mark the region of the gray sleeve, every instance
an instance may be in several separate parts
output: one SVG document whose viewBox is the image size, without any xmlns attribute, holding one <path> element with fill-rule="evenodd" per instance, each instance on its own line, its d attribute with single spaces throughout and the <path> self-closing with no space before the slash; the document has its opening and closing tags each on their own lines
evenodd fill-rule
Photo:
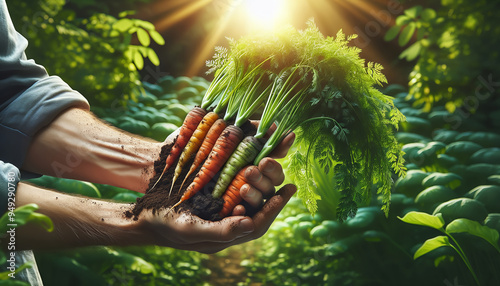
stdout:
<svg viewBox="0 0 500 286">
<path fill-rule="evenodd" d="M 70 107 L 89 108 L 87 100 L 79 93 L 70 88 L 63 80 L 55 76 L 49 76 L 44 68 L 33 61 L 27 59 L 24 51 L 28 44 L 27 40 L 15 30 L 8 12 L 5 0 L 0 0 L 0 126 L 0 160 L 11 163 L 20 169 L 24 162 L 26 153 L 34 135 L 53 120 L 63 111 Z"/>
<path fill-rule="evenodd" d="M 10 163 L 6 163 L 0 160 L 0 217 L 7 211 L 8 203 L 9 193 L 12 193 L 11 197 L 14 197 L 15 193 L 17 189 L 17 186 L 20 180 L 20 173 L 19 169 Z"/>
</svg>

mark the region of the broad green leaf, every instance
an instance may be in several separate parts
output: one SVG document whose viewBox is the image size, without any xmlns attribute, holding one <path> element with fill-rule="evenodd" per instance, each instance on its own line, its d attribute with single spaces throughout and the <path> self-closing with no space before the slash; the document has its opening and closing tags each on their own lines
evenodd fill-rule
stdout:
<svg viewBox="0 0 500 286">
<path fill-rule="evenodd" d="M 396 25 L 401 26 L 402 26 L 409 23 L 410 21 L 411 23 L 411 19 L 407 16 L 405 15 L 401 15 L 396 18 Z"/>
<path fill-rule="evenodd" d="M 139 41 L 141 44 L 141 45 L 146 47 L 150 45 L 150 40 L 149 35 L 144 29 L 140 28 L 137 29 L 137 34 Z"/>
<path fill-rule="evenodd" d="M 154 66 L 159 66 L 160 62 L 160 61 L 157 55 L 153 49 L 148 49 L 148 57 L 152 64 L 156 65 Z"/>
<path fill-rule="evenodd" d="M 11 217 L 14 219 L 10 220 L 11 216 L 9 216 L 9 212 L 4 213 L 0 219 L 0 233 L 4 233 L 11 228 L 7 225 L 10 224 L 16 224 L 20 226 L 24 224 L 27 216 L 34 211 L 38 209 L 38 206 L 35 204 L 29 204 L 18 208 L 17 207 L 14 211 L 14 215 L 16 215 Z"/>
<path fill-rule="evenodd" d="M 399 57 L 401 59 L 406 58 L 406 60 L 411 61 L 415 59 L 419 54 L 421 49 L 421 45 L 420 42 L 416 42 L 402 52 Z"/>
<path fill-rule="evenodd" d="M 421 18 L 425 21 L 428 21 L 435 18 L 436 16 L 436 11 L 430 8 L 427 8 L 423 10 L 421 14 Z"/>
<path fill-rule="evenodd" d="M 151 48 L 140 46 L 138 46 L 137 49 L 139 51 L 143 58 L 146 58 L 148 55 L 148 50 Z"/>
<path fill-rule="evenodd" d="M 143 274 L 150 274 L 156 277 L 156 269 L 154 265 L 146 261 L 140 257 L 134 255 L 123 251 L 119 251 L 110 248 L 106 248 L 109 254 L 113 255 L 119 262 L 126 265 L 130 270 L 142 273 Z"/>
<path fill-rule="evenodd" d="M 154 30 L 151 30 L 150 33 L 151 38 L 159 45 L 163 45 L 165 44 L 165 40 L 164 39 L 161 35 L 161 34 Z"/>
<path fill-rule="evenodd" d="M 10 218 L 6 212 L 0 219 L 1 227 L 0 231 L 3 232 L 7 231 L 10 227 L 6 224 L 14 224 L 18 227 L 30 222 L 38 224 L 48 231 L 52 232 L 54 227 L 52 221 L 48 216 L 35 212 L 39 207 L 35 204 L 28 204 L 15 209 L 13 218 L 16 220 L 12 221 L 9 221 Z"/>
<path fill-rule="evenodd" d="M 135 50 L 133 59 L 135 66 L 136 64 L 137 69 L 140 70 L 144 67 L 144 61 L 142 56 L 140 52 Z"/>
<path fill-rule="evenodd" d="M 461 233 L 463 232 L 480 237 L 484 239 L 492 245 L 500 252 L 500 247 L 498 246 L 499 234 L 497 230 L 482 225 L 478 222 L 463 218 L 459 218 L 454 220 L 446 226 L 446 232 L 451 233 Z"/>
<path fill-rule="evenodd" d="M 415 23 L 413 22 L 407 24 L 407 26 L 403 28 L 399 37 L 398 42 L 399 45 L 402 46 L 406 45 L 411 39 L 415 31 L 416 27 Z"/>
<path fill-rule="evenodd" d="M 392 26 L 386 33 L 384 37 L 385 42 L 386 41 L 390 41 L 394 39 L 395 39 L 399 32 L 401 28 L 400 26 Z"/>
<path fill-rule="evenodd" d="M 122 32 L 128 31 L 133 25 L 132 21 L 129 19 L 121 19 L 119 20 L 113 24 L 113 28 L 118 30 Z"/>
<path fill-rule="evenodd" d="M 423 212 L 417 212 L 413 211 L 408 213 L 402 218 L 398 217 L 400 219 L 404 222 L 417 225 L 426 226 L 436 229 L 441 229 L 444 225 L 444 221 L 440 214 L 435 215 L 431 215 Z"/>
<path fill-rule="evenodd" d="M 423 29 L 419 28 L 417 28 L 417 32 L 416 33 L 418 42 L 419 41 L 424 40 L 424 36 L 425 38 L 428 34 L 428 32 Z M 426 40 L 428 40 L 427 38 Z"/>
<path fill-rule="evenodd" d="M 405 15 L 406 15 L 411 18 L 416 19 L 420 14 L 422 10 L 422 6 L 418 5 L 407 9 L 404 11 Z"/>
<path fill-rule="evenodd" d="M 118 14 L 118 17 L 121 18 L 131 15 L 133 15 L 137 12 L 134 10 L 125 10 L 127 11 L 123 11 Z"/>
<path fill-rule="evenodd" d="M 438 268 L 441 263 L 441 262 L 446 261 L 453 262 L 455 258 L 454 256 L 448 255 L 443 255 L 439 257 L 437 257 L 434 261 L 434 266 Z"/>
<path fill-rule="evenodd" d="M 14 273 L 16 274 L 23 270 L 27 268 L 31 268 L 33 265 L 33 263 L 28 261 L 28 262 L 25 263 L 17 268 Z M 10 279 L 10 277 L 8 276 L 11 272 L 12 271 L 7 271 L 5 272 L 1 272 L 0 275 L 0 281 Z M 12 286 L 21 285 L 30 285 L 28 284 L 23 284 L 9 283 L 4 285 L 14 285 Z M 15 281 L 8 280 L 11 282 L 17 282 L 24 283 L 24 282 L 13 280 Z"/>
<path fill-rule="evenodd" d="M 445 246 L 450 246 L 449 240 L 447 236 L 438 236 L 433 238 L 432 238 L 425 241 L 423 245 L 415 252 L 414 256 L 414 260 L 420 257 L 421 256 L 426 254 L 440 247 Z"/>
<path fill-rule="evenodd" d="M 34 212 L 28 217 L 27 222 L 30 222 L 35 223 L 41 226 L 46 230 L 49 232 L 51 232 L 54 230 L 54 226 L 52 220 L 47 216 L 46 215 Z"/>
<path fill-rule="evenodd" d="M 149 22 L 141 20 L 136 20 L 138 19 L 134 20 L 135 24 L 143 28 L 148 31 L 155 30 L 155 28 L 153 24 Z"/>
</svg>

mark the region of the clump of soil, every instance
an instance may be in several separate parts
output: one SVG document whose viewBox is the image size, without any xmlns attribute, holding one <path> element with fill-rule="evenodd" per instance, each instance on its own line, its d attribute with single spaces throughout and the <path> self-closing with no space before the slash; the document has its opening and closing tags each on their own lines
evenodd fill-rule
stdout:
<svg viewBox="0 0 500 286">
<path fill-rule="evenodd" d="M 125 213 L 126 217 L 135 219 L 135 221 L 143 210 L 149 209 L 156 213 L 161 210 L 169 208 L 179 201 L 181 197 L 198 172 L 201 166 L 194 172 L 189 177 L 184 184 L 181 191 L 180 187 L 194 159 L 194 157 L 187 162 L 186 166 L 172 188 L 171 194 L 169 194 L 176 164 L 178 160 L 168 169 L 160 180 L 153 189 L 151 189 L 160 176 L 165 166 L 167 157 L 174 143 L 163 145 L 159 158 L 154 163 L 155 174 L 150 180 L 148 190 L 144 196 L 138 199 L 133 209 Z M 175 208 L 176 211 L 188 211 L 201 218 L 207 220 L 216 221 L 221 219 L 218 214 L 223 205 L 223 198 L 213 198 L 211 194 L 218 178 L 218 173 L 203 189 L 192 197 Z M 245 136 L 254 135 L 257 129 L 249 121 L 242 126 Z M 247 211 L 247 215 L 256 211 L 248 205 L 244 205 Z"/>
</svg>

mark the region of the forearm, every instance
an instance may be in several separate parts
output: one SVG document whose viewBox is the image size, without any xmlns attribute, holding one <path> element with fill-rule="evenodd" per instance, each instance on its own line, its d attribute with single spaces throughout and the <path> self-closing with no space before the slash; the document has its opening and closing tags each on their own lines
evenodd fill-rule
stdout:
<svg viewBox="0 0 500 286">
<path fill-rule="evenodd" d="M 20 227 L 16 230 L 16 249 L 49 249 L 98 245 L 144 245 L 153 243 L 153 236 L 147 235 L 148 231 L 143 222 L 125 217 L 124 212 L 129 209 L 130 205 L 97 200 L 64 194 L 23 183 L 19 183 L 16 195 L 16 205 L 20 206 L 30 203 L 36 203 L 39 207 L 38 212 L 49 216 L 54 224 L 54 232 L 49 232 L 35 224 L 30 224 Z"/>
<path fill-rule="evenodd" d="M 46 128 L 38 133 L 32 142 L 23 167 L 25 170 L 57 177 L 63 177 L 117 186 L 145 193 L 149 180 L 153 174 L 153 163 L 158 158 L 162 143 L 135 137 L 107 125 L 85 110 L 73 108 L 64 112 Z"/>
</svg>

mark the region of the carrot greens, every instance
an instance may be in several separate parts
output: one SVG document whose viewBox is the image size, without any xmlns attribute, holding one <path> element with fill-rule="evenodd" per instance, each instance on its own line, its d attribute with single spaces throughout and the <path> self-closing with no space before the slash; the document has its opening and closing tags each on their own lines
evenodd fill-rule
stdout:
<svg viewBox="0 0 500 286">
<path fill-rule="evenodd" d="M 228 142 L 227 137 L 222 145 L 230 144 L 232 149 L 222 150 L 218 144 L 214 145 L 215 153 L 208 156 L 202 171 L 188 188 L 181 201 L 191 196 L 222 168 L 212 197 L 220 197 L 240 170 L 252 162 L 256 165 L 265 157 L 292 131 L 297 132 L 296 142 L 286 162 L 288 173 L 299 188 L 298 195 L 313 214 L 317 209 L 317 201 L 323 198 L 331 204 L 330 209 L 339 220 L 343 220 L 355 214 L 358 206 L 368 201 L 372 195 L 372 188 L 382 198 L 384 210 L 387 214 L 390 200 L 391 174 L 403 176 L 406 170 L 403 164 L 402 153 L 393 133 L 405 118 L 394 105 L 391 98 L 381 93 L 375 86 L 387 83 L 380 64 L 368 62 L 359 57 L 361 49 L 348 45 L 356 36 L 347 36 L 340 30 L 335 37 L 324 37 L 311 20 L 307 28 L 300 31 L 290 27 L 285 27 L 269 34 L 265 33 L 250 35 L 237 40 L 229 39 L 229 49 L 218 47 L 212 61 L 206 63 L 215 76 L 201 103 L 203 109 L 212 111 L 228 122 L 232 122 L 220 136 L 229 135 L 238 138 L 238 142 Z M 250 117 L 260 115 L 260 121 L 255 136 L 243 139 L 241 127 Z M 266 138 L 267 132 L 274 123 L 277 127 L 270 137 Z M 231 196 L 237 195 L 233 184 Z M 320 177 L 313 174 L 318 171 L 324 173 Z M 224 213 L 230 213 L 231 209 L 227 206 Z M 329 182 L 325 177 L 334 177 Z M 240 175 L 238 185 L 242 184 Z"/>
<path fill-rule="evenodd" d="M 347 37 L 340 31 L 333 37 L 324 37 L 313 22 L 309 22 L 307 30 L 299 31 L 287 27 L 271 35 L 251 35 L 236 41 L 231 41 L 229 51 L 225 51 L 228 59 L 237 60 L 249 66 L 253 62 L 255 67 L 265 59 L 270 59 L 261 67 L 268 75 L 270 88 L 255 137 L 262 138 L 273 123 L 277 125 L 276 130 L 266 142 L 262 150 L 254 161 L 254 165 L 270 153 L 289 132 L 296 130 L 297 134 L 296 145 L 288 163 L 289 172 L 299 188 L 299 195 L 312 213 L 317 210 L 317 201 L 322 196 L 330 196 L 326 193 L 319 195 L 317 184 L 311 174 L 316 165 L 326 174 L 335 176 L 335 183 L 330 187 L 331 191 L 340 193 L 334 211 L 339 220 L 343 220 L 355 214 L 358 205 L 366 202 L 371 196 L 371 190 L 373 185 L 383 200 L 383 209 L 387 214 L 390 198 L 391 176 L 393 172 L 400 176 L 406 174 L 401 151 L 393 135 L 394 130 L 405 118 L 394 106 L 391 99 L 378 91 L 374 86 L 386 83 L 381 64 L 367 62 L 359 56 L 361 49 L 348 45 L 356 36 Z M 253 98 L 249 97 L 247 102 L 252 102 Z M 237 113 L 244 112 L 244 106 Z M 216 57 L 223 58 L 220 52 Z M 245 97 L 240 101 L 246 104 Z"/>
</svg>

